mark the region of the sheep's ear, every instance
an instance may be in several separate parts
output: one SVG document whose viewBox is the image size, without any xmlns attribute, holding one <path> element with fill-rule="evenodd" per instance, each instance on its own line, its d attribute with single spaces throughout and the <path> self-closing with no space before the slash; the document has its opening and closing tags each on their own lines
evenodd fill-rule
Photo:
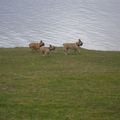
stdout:
<svg viewBox="0 0 120 120">
<path fill-rule="evenodd" d="M 81 42 L 81 39 L 78 39 L 79 42 Z"/>
</svg>

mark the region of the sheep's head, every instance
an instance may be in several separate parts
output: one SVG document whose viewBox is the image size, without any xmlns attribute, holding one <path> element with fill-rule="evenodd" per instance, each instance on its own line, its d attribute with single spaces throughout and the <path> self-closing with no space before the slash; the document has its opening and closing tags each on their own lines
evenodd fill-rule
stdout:
<svg viewBox="0 0 120 120">
<path fill-rule="evenodd" d="M 40 48 L 41 47 L 45 45 L 43 41 L 41 40 L 39 44 L 40 44 Z"/>
<path fill-rule="evenodd" d="M 76 43 L 78 46 L 82 46 L 83 44 L 83 43 L 79 38 L 77 43 L 76 41 Z"/>
<path fill-rule="evenodd" d="M 50 45 L 49 47 L 50 51 L 53 50 L 55 50 L 55 46 Z"/>
</svg>

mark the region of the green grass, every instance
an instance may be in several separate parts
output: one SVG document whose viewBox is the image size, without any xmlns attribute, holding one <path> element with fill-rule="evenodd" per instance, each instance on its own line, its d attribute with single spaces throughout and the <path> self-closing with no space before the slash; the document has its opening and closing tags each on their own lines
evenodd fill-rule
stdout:
<svg viewBox="0 0 120 120">
<path fill-rule="evenodd" d="M 43 56 L 39 53 L 33 52 L 27 48 L 14 48 L 9 49 L 1 48 L 0 51 L 0 120 L 119 120 L 120 118 L 120 52 L 105 52 L 88 50 L 82 49 L 80 54 L 71 52 L 72 53 L 66 56 L 61 48 L 57 48 L 57 50 L 52 52 L 49 56 Z"/>
</svg>

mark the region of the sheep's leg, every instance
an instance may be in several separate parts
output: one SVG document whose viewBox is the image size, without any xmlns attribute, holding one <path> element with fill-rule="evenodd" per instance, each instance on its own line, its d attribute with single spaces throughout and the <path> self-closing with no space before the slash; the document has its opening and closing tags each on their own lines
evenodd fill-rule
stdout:
<svg viewBox="0 0 120 120">
<path fill-rule="evenodd" d="M 41 56 L 45 56 L 45 54 L 44 54 Z"/>
<path fill-rule="evenodd" d="M 66 48 L 64 48 L 64 52 L 66 56 L 68 53 L 68 49 Z"/>
<path fill-rule="evenodd" d="M 49 53 L 46 51 L 45 54 L 45 56 Z"/>
<path fill-rule="evenodd" d="M 75 48 L 73 49 L 75 54 L 77 53 L 77 49 Z"/>
<path fill-rule="evenodd" d="M 41 51 L 43 56 L 45 56 L 45 52 L 43 51 Z"/>
<path fill-rule="evenodd" d="M 31 48 L 31 51 L 33 51 L 33 48 Z"/>
<path fill-rule="evenodd" d="M 50 55 L 51 53 L 51 51 L 48 51 L 47 54 Z"/>
<path fill-rule="evenodd" d="M 34 52 L 36 50 L 33 48 L 31 48 L 31 51 Z"/>
<path fill-rule="evenodd" d="M 45 51 L 42 51 L 43 56 L 45 56 Z"/>
<path fill-rule="evenodd" d="M 77 48 L 78 53 L 80 53 L 80 48 Z"/>
<path fill-rule="evenodd" d="M 35 51 L 38 52 L 39 52 L 39 48 L 36 48 Z"/>
</svg>

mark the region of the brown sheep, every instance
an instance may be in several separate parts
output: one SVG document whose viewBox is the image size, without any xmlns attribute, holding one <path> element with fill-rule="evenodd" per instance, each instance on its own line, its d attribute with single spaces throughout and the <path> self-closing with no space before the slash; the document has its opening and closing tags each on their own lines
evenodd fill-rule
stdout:
<svg viewBox="0 0 120 120">
<path fill-rule="evenodd" d="M 40 49 L 39 48 L 45 45 L 43 41 L 41 39 L 40 43 L 31 43 L 29 44 L 29 48 L 31 48 L 31 49 L 36 51 Z"/>
<path fill-rule="evenodd" d="M 68 51 L 68 50 L 72 49 L 76 51 L 80 52 L 80 46 L 84 45 L 83 44 L 83 42 L 79 39 L 78 38 L 78 42 L 74 43 L 65 43 L 63 44 L 64 50 L 67 55 Z"/>
<path fill-rule="evenodd" d="M 43 55 L 46 55 L 50 53 L 50 51 L 55 50 L 55 47 L 51 45 L 48 47 L 40 47 L 40 51 L 41 51 Z"/>
</svg>

